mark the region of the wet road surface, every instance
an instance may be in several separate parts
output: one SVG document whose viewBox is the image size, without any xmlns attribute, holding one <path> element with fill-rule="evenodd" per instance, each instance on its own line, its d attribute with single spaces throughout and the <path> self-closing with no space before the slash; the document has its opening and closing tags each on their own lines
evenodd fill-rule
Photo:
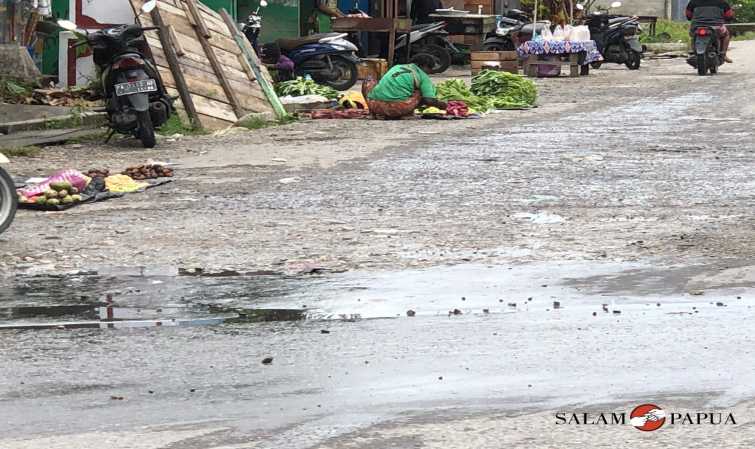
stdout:
<svg viewBox="0 0 755 449">
<path fill-rule="evenodd" d="M 439 447 L 499 447 L 502 438 L 494 423 L 509 420 L 500 413 L 533 413 L 544 426 L 553 422 L 548 411 L 580 404 L 588 406 L 658 400 L 698 407 L 731 407 L 754 397 L 751 324 L 755 302 L 752 236 L 752 116 L 744 99 L 721 95 L 723 86 L 746 94 L 754 79 L 745 72 L 701 80 L 680 63 L 668 64 L 670 78 L 682 80 L 652 99 L 638 92 L 620 103 L 514 125 L 497 135 L 479 131 L 463 143 L 449 139 L 353 162 L 345 168 L 307 171 L 295 190 L 232 191 L 220 201 L 234 202 L 247 196 L 261 209 L 332 210 L 368 221 L 373 257 L 386 263 L 384 268 L 309 275 L 181 276 L 170 265 L 67 276 L 22 276 L 6 279 L 0 292 L 0 326 L 99 321 L 109 293 L 119 317 L 153 323 L 133 329 L 0 330 L 0 448 L 73 447 L 180 448 Z M 231 322 L 242 309 L 303 310 L 305 320 L 262 323 Z M 514 447 L 568 447 L 595 434 L 537 440 L 535 429 L 509 431 L 507 435 L 528 434 L 532 441 L 513 441 Z M 387 253 L 428 266 L 397 269 L 380 256 Z M 23 307 L 74 306 L 36 315 Z M 319 245 L 348 246 L 349 239 L 330 236 Z M 723 432 L 727 447 L 752 447 Z M 185 320 L 187 326 L 154 326 L 155 321 Z M 489 438 L 466 438 L 480 427 L 488 429 Z M 300 241 L 280 242 L 283 255 Z M 645 447 L 665 447 L 656 440 L 644 440 Z M 441 236 L 447 245 L 425 243 Z M 745 426 L 736 435 L 752 438 Z M 438 430 L 449 436 L 437 441 Z"/>
</svg>

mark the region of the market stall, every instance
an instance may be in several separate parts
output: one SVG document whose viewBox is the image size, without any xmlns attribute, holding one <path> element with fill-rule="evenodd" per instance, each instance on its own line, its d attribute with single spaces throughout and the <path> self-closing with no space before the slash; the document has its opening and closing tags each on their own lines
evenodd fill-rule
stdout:
<svg viewBox="0 0 755 449">
<path fill-rule="evenodd" d="M 389 65 L 393 64 L 395 60 L 395 52 L 396 38 L 398 33 L 411 33 L 411 19 L 401 14 L 400 2 L 405 0 L 382 0 L 379 5 L 379 11 L 380 17 L 367 17 L 355 16 L 337 17 L 332 19 L 331 29 L 335 32 L 354 33 L 366 32 L 371 33 L 382 33 L 388 35 L 387 44 L 387 60 Z M 410 54 L 410 48 L 407 48 L 407 62 Z"/>
<path fill-rule="evenodd" d="M 450 36 L 470 36 L 473 40 L 465 40 L 472 50 L 480 50 L 487 34 L 495 31 L 497 24 L 496 15 L 476 14 L 467 14 L 460 11 L 453 12 L 440 10 L 440 11 L 430 15 L 429 17 L 438 21 L 442 21 L 446 23 L 446 29 Z"/>
<path fill-rule="evenodd" d="M 556 40 L 541 39 L 524 42 L 516 51 L 523 62 L 524 74 L 528 76 L 555 76 L 560 74 L 561 65 L 568 65 L 570 69 L 569 76 L 576 77 L 589 74 L 589 64 L 603 60 L 594 41 Z"/>
</svg>

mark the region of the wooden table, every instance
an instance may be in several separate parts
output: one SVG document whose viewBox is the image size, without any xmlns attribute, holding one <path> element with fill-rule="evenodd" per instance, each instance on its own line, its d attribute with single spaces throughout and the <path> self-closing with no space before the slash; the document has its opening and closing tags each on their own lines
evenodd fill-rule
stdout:
<svg viewBox="0 0 755 449">
<path fill-rule="evenodd" d="M 488 33 L 494 32 L 497 26 L 496 15 L 464 14 L 447 14 L 435 13 L 429 15 L 429 17 L 446 23 L 446 31 L 451 35 L 455 35 L 474 36 L 478 37 L 478 42 L 473 46 L 472 50 L 479 50 Z"/>
<path fill-rule="evenodd" d="M 343 33 L 363 32 L 388 33 L 388 63 L 391 67 L 394 62 L 396 37 L 397 33 L 411 33 L 411 19 L 407 18 L 373 18 L 351 17 L 332 18 L 331 30 L 335 32 L 345 32 Z M 407 58 L 410 50 L 408 39 L 407 40 Z"/>
</svg>

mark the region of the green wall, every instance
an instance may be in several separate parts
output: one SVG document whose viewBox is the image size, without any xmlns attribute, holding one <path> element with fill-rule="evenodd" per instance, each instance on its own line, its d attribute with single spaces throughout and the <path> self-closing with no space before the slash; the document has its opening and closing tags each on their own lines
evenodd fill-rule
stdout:
<svg viewBox="0 0 755 449">
<path fill-rule="evenodd" d="M 299 0 L 268 0 L 268 6 L 260 9 L 264 20 L 260 40 L 263 43 L 267 43 L 272 42 L 280 38 L 294 38 L 300 36 L 300 9 Z M 256 9 L 259 4 L 259 0 L 238 0 L 238 21 L 241 22 L 245 21 L 247 16 Z"/>
<path fill-rule="evenodd" d="M 202 0 L 200 1 L 218 12 L 221 8 L 227 10 L 235 19 L 237 16 L 237 0 Z"/>
</svg>

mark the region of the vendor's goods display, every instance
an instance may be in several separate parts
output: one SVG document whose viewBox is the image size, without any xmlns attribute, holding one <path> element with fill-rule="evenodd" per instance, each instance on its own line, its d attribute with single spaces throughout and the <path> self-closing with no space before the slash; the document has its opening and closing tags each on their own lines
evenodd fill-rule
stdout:
<svg viewBox="0 0 755 449">
<path fill-rule="evenodd" d="M 49 188 L 40 194 L 30 197 L 25 196 L 23 193 L 18 193 L 18 200 L 20 204 L 33 204 L 39 206 L 52 206 L 56 208 L 58 206 L 71 206 L 82 201 L 82 197 L 78 188 L 74 187 L 69 181 L 57 181 L 49 183 Z"/>
<path fill-rule="evenodd" d="M 473 77 L 471 87 L 468 87 L 462 80 L 448 80 L 441 83 L 437 86 L 438 97 L 443 101 L 457 100 L 465 102 L 471 113 L 476 112 L 485 112 L 495 109 L 522 109 L 534 106 L 537 98 L 537 88 L 533 82 L 519 75 L 510 73 L 490 70 L 484 70 Z"/>
<path fill-rule="evenodd" d="M 275 86 L 276 93 L 280 96 L 291 96 L 320 95 L 329 99 L 335 99 L 339 96 L 339 92 L 328 86 L 321 85 L 309 78 L 298 77 L 294 80 L 286 81 L 278 83 Z"/>
<path fill-rule="evenodd" d="M 159 164 L 154 164 L 150 165 L 141 165 L 129 167 L 121 173 L 137 180 L 154 179 L 162 177 L 173 177 L 173 169 Z"/>
</svg>

